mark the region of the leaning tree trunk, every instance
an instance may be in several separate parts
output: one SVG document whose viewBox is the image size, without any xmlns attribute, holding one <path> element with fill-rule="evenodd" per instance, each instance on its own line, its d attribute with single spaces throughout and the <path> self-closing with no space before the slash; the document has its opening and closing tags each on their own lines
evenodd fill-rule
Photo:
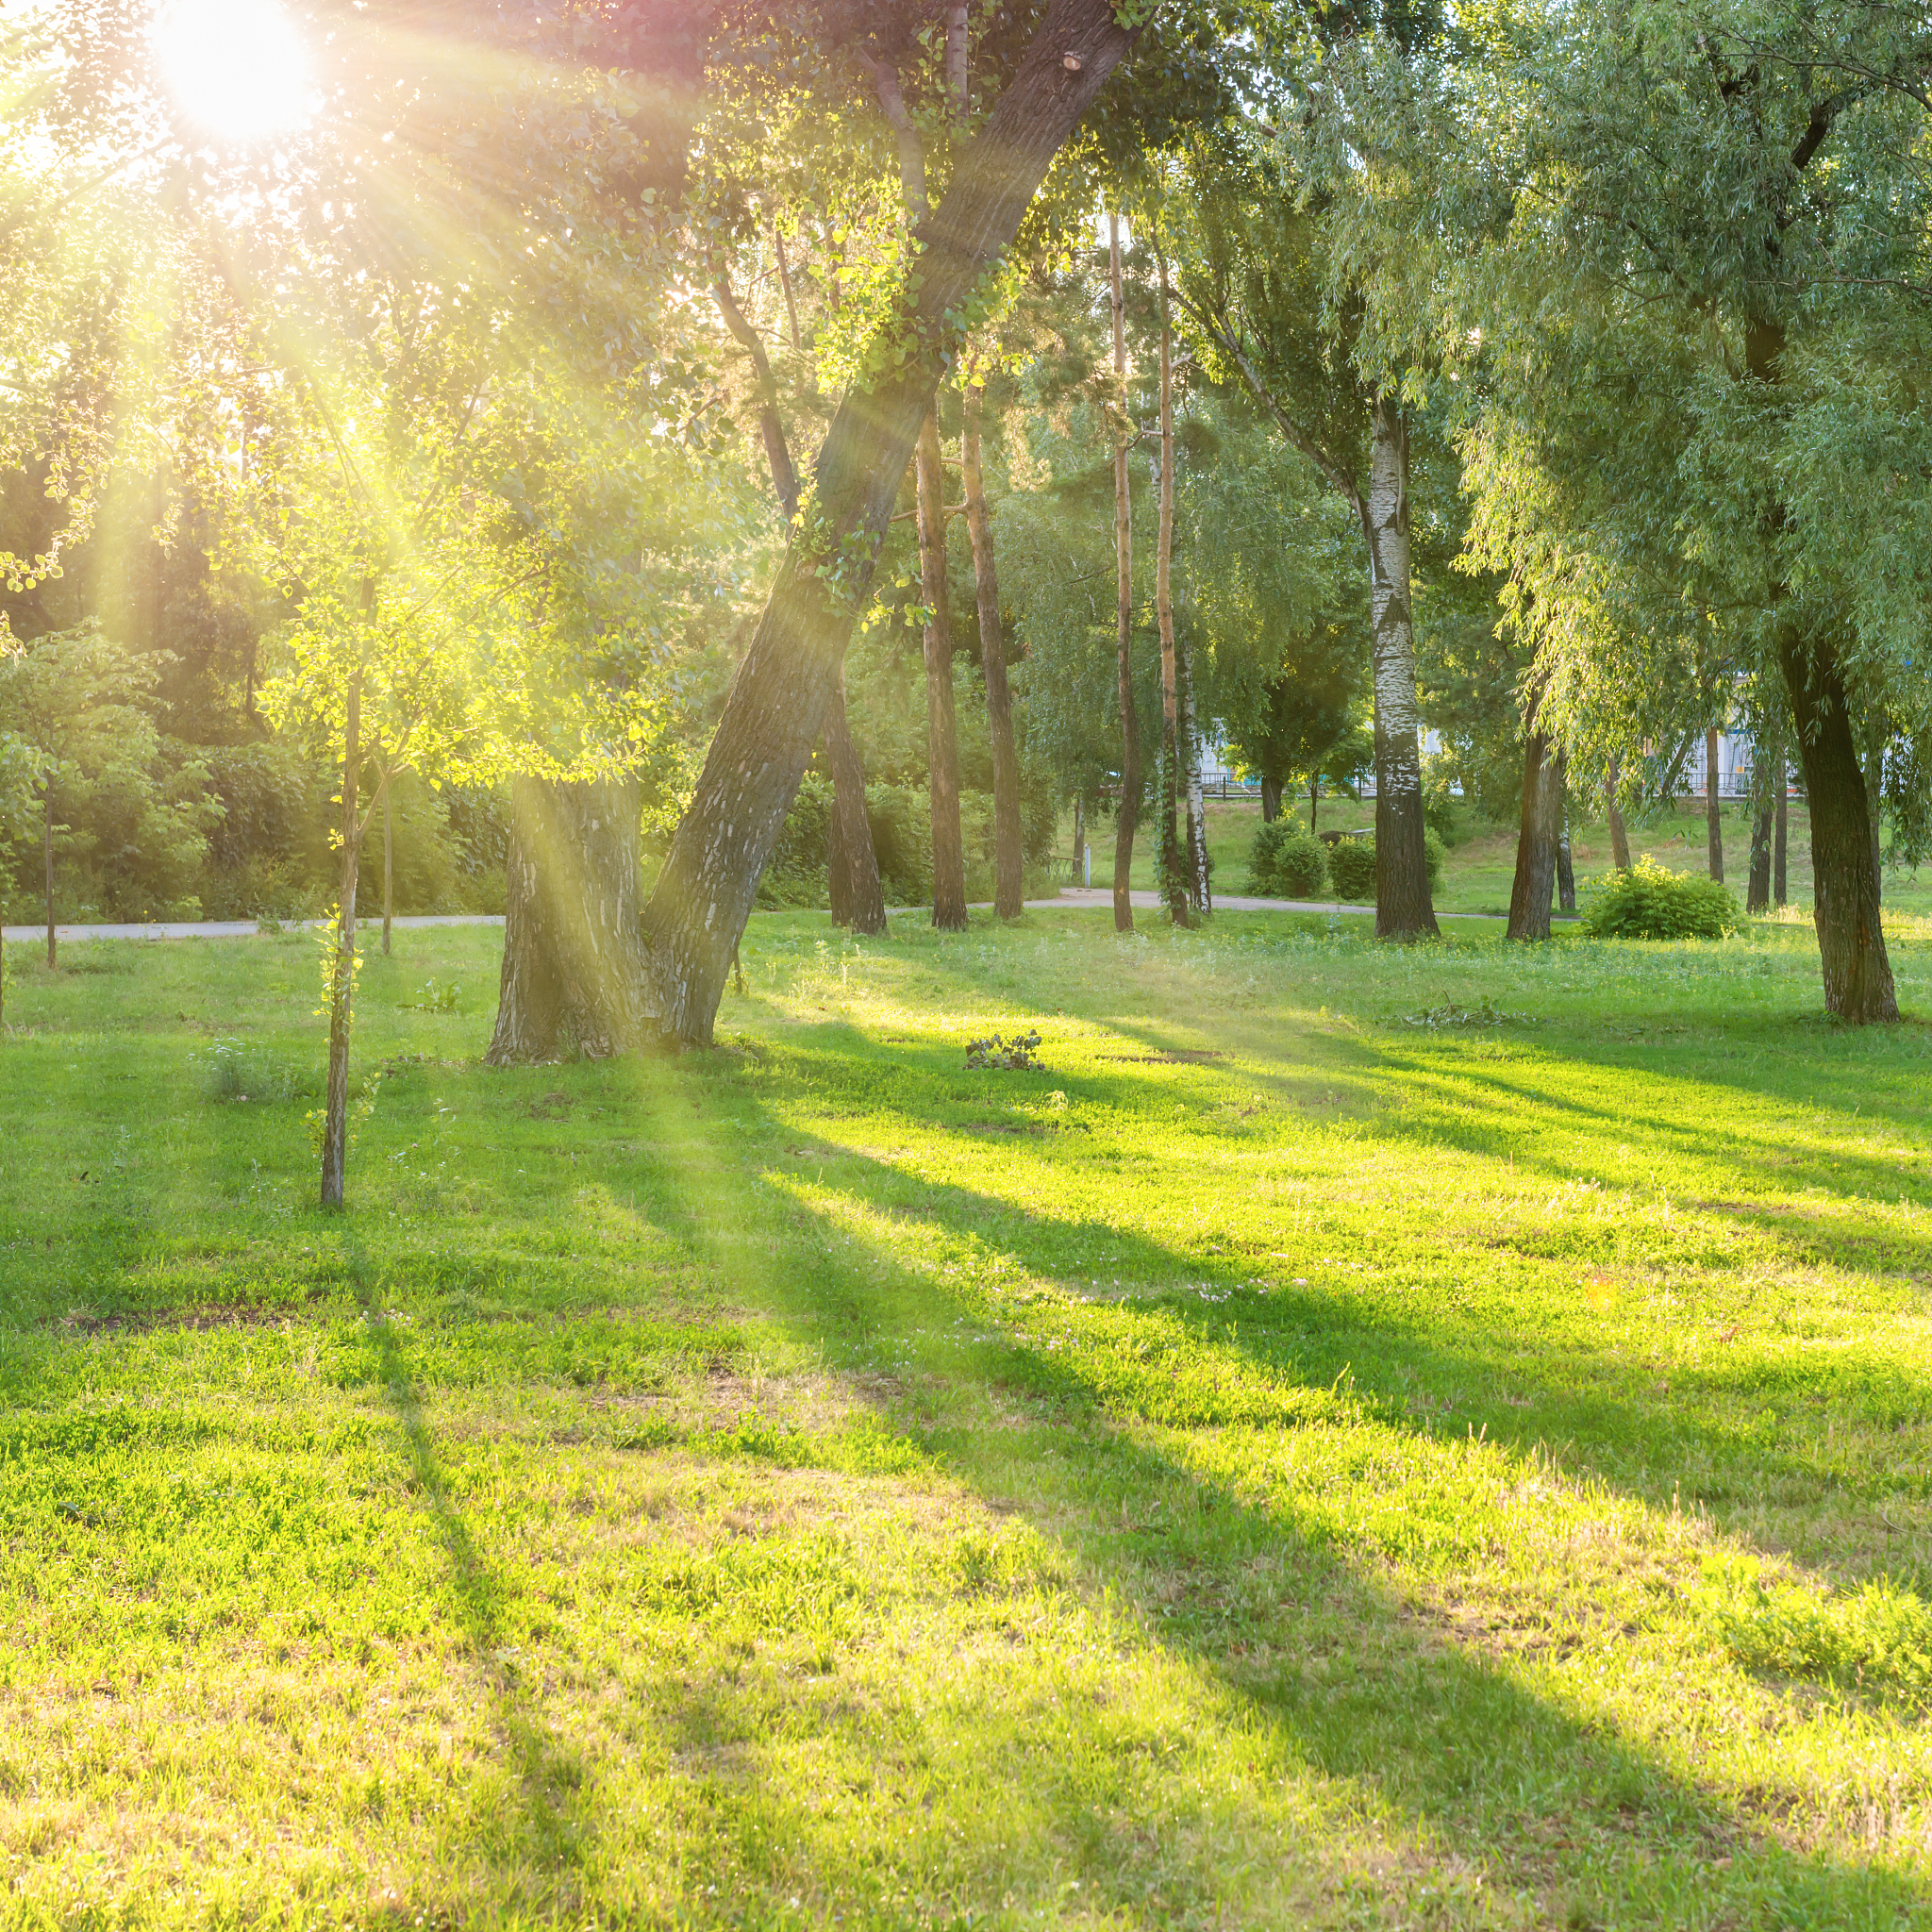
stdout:
<svg viewBox="0 0 1932 1932">
<path fill-rule="evenodd" d="M 1560 754 L 1538 723 L 1542 692 L 1541 681 L 1532 691 L 1526 715 L 1520 832 L 1506 937 L 1515 941 L 1546 941 L 1551 937 L 1551 909 L 1556 880 L 1562 791 Z"/>
<path fill-rule="evenodd" d="M 983 276 L 1009 245 L 1051 161 L 1131 44 L 1134 31 L 1118 25 L 1109 0 L 1053 0 L 1013 78 L 958 163 L 945 199 L 919 224 L 921 277 L 902 326 L 905 359 L 842 401 L 820 451 L 809 526 L 794 537 L 746 656 L 741 662 L 691 805 L 681 821 L 646 911 L 656 998 L 665 1034 L 685 1044 L 708 1044 L 735 947 L 796 789 L 939 375 L 957 351 L 956 319 Z"/>
<path fill-rule="evenodd" d="M 962 470 L 964 497 L 974 569 L 978 622 L 992 762 L 996 915 L 1003 919 L 1019 918 L 1024 910 L 1024 848 L 1019 774 L 1000 610 L 995 556 L 981 467 L 980 388 L 969 381 L 963 394 Z"/>
<path fill-rule="evenodd" d="M 635 779 L 575 784 L 521 776 L 512 785 L 508 911 L 496 1026 L 486 1058 L 492 1065 L 548 1061 L 571 1053 L 603 1058 L 651 1039 L 657 1019 L 640 930 L 640 801 Z"/>
<path fill-rule="evenodd" d="M 1172 346 L 1165 264 L 1159 274 L 1158 391 L 1159 447 L 1155 603 L 1159 643 L 1161 682 L 1161 741 L 1158 795 L 1159 884 L 1171 923 L 1183 927 L 1191 924 L 1190 895 L 1177 823 L 1181 792 L 1179 701 L 1171 580 L 1174 510 L 1174 448 L 1172 411 Z"/>
<path fill-rule="evenodd" d="M 1884 939 L 1865 784 L 1851 729 L 1844 681 L 1835 648 L 1821 639 L 1809 648 L 1789 630 L 1780 640 L 1780 660 L 1791 702 L 1798 753 L 1810 812 L 1815 918 L 1827 1010 L 1856 1024 L 1896 1020 L 1899 1012 Z"/>
<path fill-rule="evenodd" d="M 849 731 L 841 666 L 825 710 L 824 739 L 832 774 L 834 795 L 828 873 L 834 921 L 863 936 L 883 933 L 887 928 L 882 885 L 866 804 L 863 768 Z"/>
<path fill-rule="evenodd" d="M 1125 395 L 1124 308 L 1118 213 L 1109 213 L 1110 293 L 1116 403 L 1122 417 L 1115 426 L 1114 476 L 1117 577 L 1117 669 L 1123 747 L 1120 793 L 1116 817 L 1116 842 L 1112 893 L 1116 931 L 1133 930 L 1130 877 L 1140 787 L 1138 727 L 1134 701 L 1131 650 L 1132 618 L 1131 503 Z"/>
<path fill-rule="evenodd" d="M 935 414 L 929 410 L 919 435 L 916 455 L 917 523 L 924 598 L 927 608 L 924 644 L 928 719 L 928 770 L 933 868 L 932 924 L 940 930 L 964 931 L 967 924 L 948 593 L 943 477 Z"/>
<path fill-rule="evenodd" d="M 1372 400 L 1370 481 L 1361 511 L 1371 567 L 1376 802 L 1376 936 L 1405 941 L 1439 934 L 1426 871 L 1410 584 L 1407 439 L 1398 400 L 1380 392 Z"/>
</svg>

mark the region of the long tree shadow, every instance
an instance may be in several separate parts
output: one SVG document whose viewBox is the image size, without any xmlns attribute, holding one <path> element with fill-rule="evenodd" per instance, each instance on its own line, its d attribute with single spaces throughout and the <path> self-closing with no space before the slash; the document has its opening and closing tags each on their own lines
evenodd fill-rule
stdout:
<svg viewBox="0 0 1932 1932">
<path fill-rule="evenodd" d="M 1124 1386 L 1087 1357 L 1016 1322 L 972 1343 L 947 1338 L 989 1325 L 987 1297 L 938 1272 L 913 1273 L 854 1218 L 838 1222 L 840 1244 L 810 1275 L 766 1275 L 715 1250 L 709 1235 L 720 1210 L 741 1224 L 832 1209 L 743 1173 L 713 1147 L 692 1144 L 685 1167 L 659 1174 L 661 1199 L 705 1205 L 709 1224 L 689 1206 L 671 1214 L 678 1233 L 730 1272 L 732 1292 L 768 1309 L 831 1368 L 877 1391 L 880 1342 L 919 1374 L 885 1378 L 905 1391 L 890 1410 L 958 1480 L 991 1502 L 1022 1498 L 1043 1530 L 1074 1547 L 1098 1587 L 1130 1604 L 1152 1641 L 1188 1658 L 1224 1686 L 1286 1761 L 1364 1785 L 1452 1847 L 1533 1893 L 1548 1894 L 1550 1863 L 1531 1841 L 1552 1812 L 1581 1811 L 1598 1832 L 1600 1868 L 1654 1913 L 1694 1906 L 1697 1916 L 1776 1912 L 1802 1924 L 1904 1923 L 1932 1903 L 1922 1879 L 1787 1847 L 1765 1829 L 1772 1813 L 1690 1782 L 1645 1750 L 1526 1688 L 1508 1669 L 1449 1643 L 1329 1524 L 1279 1491 L 1262 1501 L 1205 1472 L 1147 1426 L 1159 1370 Z M 1263 1655 L 1294 1656 L 1311 1591 L 1341 1609 L 1344 1656 L 1374 1662 L 1337 1686 L 1326 1674 L 1253 1662 L 1251 1643 L 1235 1644 L 1224 1607 L 1257 1567 L 1293 1584 L 1263 1611 Z M 914 1182 L 941 1224 L 1008 1223 L 1025 1231 L 1028 1256 L 1074 1231 L 964 1189 Z M 902 1173 L 819 1137 L 808 1146 L 836 1169 L 831 1193 L 883 1214 L 907 1205 Z M 1182 1496 L 1201 1531 L 1193 1543 L 1164 1540 L 1157 1564 L 1121 1523 Z M 1229 1364 L 1291 1395 L 1319 1394 L 1312 1362 L 1269 1357 L 1260 1374 L 1243 1340 Z M 1172 1274 L 1175 1256 L 1096 1223 L 1090 1230 Z M 1027 1405 L 1018 1424 L 989 1432 L 982 1420 L 1021 1397 Z M 1407 1336 L 1396 1341 L 1421 1363 L 1440 1364 L 1445 1353 Z M 1317 1333 L 1323 1310 L 1307 1296 L 1296 1311 Z M 916 1392 L 922 1378 L 951 1392 L 944 1401 Z M 1466 1374 L 1480 1362 L 1448 1356 Z"/>
</svg>

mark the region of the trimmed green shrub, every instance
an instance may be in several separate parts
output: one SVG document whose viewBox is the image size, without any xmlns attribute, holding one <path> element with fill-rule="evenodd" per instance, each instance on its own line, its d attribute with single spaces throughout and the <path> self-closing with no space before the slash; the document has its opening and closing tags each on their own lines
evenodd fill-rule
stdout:
<svg viewBox="0 0 1932 1932">
<path fill-rule="evenodd" d="M 1446 841 L 1432 825 L 1424 832 L 1425 869 L 1429 886 L 1432 892 L 1439 887 L 1447 847 Z"/>
<path fill-rule="evenodd" d="M 1671 871 L 1645 856 L 1628 873 L 1611 872 L 1594 882 L 1580 924 L 1593 937 L 1663 940 L 1724 937 L 1738 928 L 1737 900 L 1722 882 Z"/>
<path fill-rule="evenodd" d="M 1307 899 L 1318 896 L 1325 890 L 1327 878 L 1327 855 L 1319 839 L 1300 829 L 1295 822 L 1285 817 L 1260 825 L 1251 847 L 1249 890 L 1259 896 Z"/>
<path fill-rule="evenodd" d="M 1366 904 L 1374 900 L 1375 893 L 1375 841 L 1373 835 L 1341 839 L 1329 850 L 1329 871 L 1334 892 L 1339 901 Z"/>
</svg>

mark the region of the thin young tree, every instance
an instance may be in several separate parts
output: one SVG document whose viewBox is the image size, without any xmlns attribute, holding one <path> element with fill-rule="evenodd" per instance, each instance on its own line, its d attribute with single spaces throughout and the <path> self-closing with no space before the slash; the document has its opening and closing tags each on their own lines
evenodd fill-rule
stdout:
<svg viewBox="0 0 1932 1932">
<path fill-rule="evenodd" d="M 1131 870 L 1141 782 L 1132 654 L 1133 607 L 1131 484 L 1128 455 L 1137 435 L 1126 409 L 1125 308 L 1119 212 L 1108 210 L 1109 288 L 1113 359 L 1114 518 L 1116 570 L 1116 642 L 1122 755 L 1116 819 L 1112 897 L 1116 931 L 1132 931 Z"/>
</svg>

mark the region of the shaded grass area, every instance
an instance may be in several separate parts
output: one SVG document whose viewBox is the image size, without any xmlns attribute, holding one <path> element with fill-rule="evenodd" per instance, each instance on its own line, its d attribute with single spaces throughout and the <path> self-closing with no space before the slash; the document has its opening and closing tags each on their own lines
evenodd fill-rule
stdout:
<svg viewBox="0 0 1932 1932">
<path fill-rule="evenodd" d="M 1507 916 L 1512 882 L 1517 835 L 1514 825 L 1468 824 L 1460 841 L 1448 850 L 1434 902 L 1437 911 Z M 1627 827 L 1633 857 L 1650 856 L 1673 871 L 1707 874 L 1707 829 L 1701 800 L 1690 800 Z M 1261 820 L 1258 803 L 1208 800 L 1206 808 L 1215 891 L 1228 896 L 1247 893 L 1250 848 Z M 1809 928 L 1812 900 L 1808 810 L 1803 800 L 1792 800 L 1788 814 L 1788 917 Z M 1741 907 L 1747 892 L 1752 817 L 1746 806 L 1728 800 L 1722 808 L 1726 880 Z M 1577 814 L 1572 820 L 1573 860 L 1580 889 L 1613 864 L 1607 824 Z M 1908 920 L 1932 916 L 1932 869 L 1885 874 L 1886 903 Z M 1373 827 L 1374 802 L 1323 798 L 1318 807 L 1317 824 L 1325 831 Z M 1145 828 L 1137 842 L 1132 884 L 1139 890 L 1154 889 L 1152 844 Z M 1094 884 L 1111 882 L 1111 824 L 1101 824 L 1094 838 Z M 1308 804 L 1304 795 L 1290 815 L 1306 828 Z M 1071 829 L 1063 829 L 1063 849 L 1072 852 Z M 1064 860 L 1055 877 L 1067 876 Z"/>
<path fill-rule="evenodd" d="M 1271 916 L 1116 941 L 1098 916 L 1054 913 L 941 940 L 909 922 L 856 946 L 809 916 L 756 919 L 713 1055 L 488 1073 L 496 935 L 412 931 L 363 971 L 350 1214 L 316 1214 L 307 1119 L 322 1046 L 311 940 L 74 947 L 68 972 L 23 971 L 9 992 L 0 1224 L 0 1923 L 1034 1925 L 1882 1926 L 1932 1924 L 1932 1033 L 1826 1025 L 1807 932 L 1768 925 L 1726 945 L 1374 948 L 1356 928 Z M 1045 1074 L 966 1071 L 964 1042 L 1014 1021 L 1041 1032 Z M 1932 935 L 1905 921 L 1890 935 L 1905 1005 L 1926 1011 Z M 466 989 L 453 1014 L 406 1008 L 428 976 Z M 1424 1024 L 1488 998 L 1492 1024 Z"/>
</svg>

